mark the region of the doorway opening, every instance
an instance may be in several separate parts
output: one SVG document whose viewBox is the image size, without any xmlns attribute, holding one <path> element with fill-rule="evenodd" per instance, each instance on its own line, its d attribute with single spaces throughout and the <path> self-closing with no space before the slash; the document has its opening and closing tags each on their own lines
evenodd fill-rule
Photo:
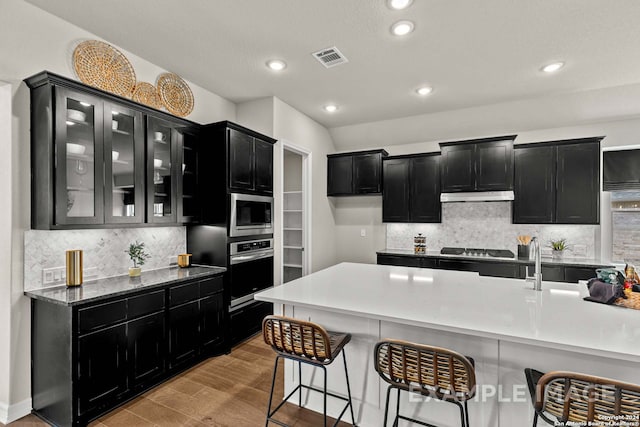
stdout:
<svg viewBox="0 0 640 427">
<path fill-rule="evenodd" d="M 308 274 L 311 270 L 311 234 L 310 230 L 311 218 L 310 202 L 311 198 L 310 178 L 311 174 L 311 156 L 310 152 L 287 142 L 283 142 L 282 161 L 282 187 L 283 191 L 282 204 L 282 267 L 281 276 L 284 283 L 297 279 Z"/>
</svg>

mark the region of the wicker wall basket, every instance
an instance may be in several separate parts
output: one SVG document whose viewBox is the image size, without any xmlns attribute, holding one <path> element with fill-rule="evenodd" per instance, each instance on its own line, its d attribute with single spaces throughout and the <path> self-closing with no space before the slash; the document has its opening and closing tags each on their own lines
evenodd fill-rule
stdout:
<svg viewBox="0 0 640 427">
<path fill-rule="evenodd" d="M 125 56 L 118 50 L 109 44 L 95 40 L 90 40 L 79 43 L 74 50 L 73 55 L 73 62 L 75 71 L 79 79 L 84 83 L 123 97 L 131 97 L 133 91 L 136 83 L 136 79 L 135 72 L 131 64 Z"/>
<path fill-rule="evenodd" d="M 187 83 L 177 75 L 172 73 L 164 73 L 157 77 L 156 85 L 159 97 L 167 110 L 171 113 L 178 116 L 184 117 L 192 112 L 194 105 L 194 100 L 192 92 Z"/>
<path fill-rule="evenodd" d="M 162 109 L 163 104 L 159 96 L 156 88 L 153 84 L 146 82 L 138 82 L 135 87 L 133 92 L 132 99 L 135 101 L 156 109 Z"/>
</svg>

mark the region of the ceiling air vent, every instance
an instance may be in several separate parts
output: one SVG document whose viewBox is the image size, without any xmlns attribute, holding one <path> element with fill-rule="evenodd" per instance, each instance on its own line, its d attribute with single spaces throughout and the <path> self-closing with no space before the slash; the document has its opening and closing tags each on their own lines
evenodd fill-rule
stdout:
<svg viewBox="0 0 640 427">
<path fill-rule="evenodd" d="M 321 64 L 327 68 L 329 68 L 348 62 L 348 59 L 335 47 L 326 48 L 312 54 Z"/>
</svg>

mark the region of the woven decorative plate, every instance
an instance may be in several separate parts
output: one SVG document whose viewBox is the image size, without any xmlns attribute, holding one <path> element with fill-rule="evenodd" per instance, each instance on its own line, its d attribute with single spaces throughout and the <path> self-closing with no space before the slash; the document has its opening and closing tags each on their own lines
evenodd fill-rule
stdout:
<svg viewBox="0 0 640 427">
<path fill-rule="evenodd" d="M 130 97 L 135 86 L 136 80 L 135 72 L 132 66 L 125 56 L 118 50 L 109 44 L 95 40 L 90 40 L 79 43 L 73 53 L 73 60 L 75 71 L 79 79 L 84 83 L 115 94 L 126 97 Z"/>
<path fill-rule="evenodd" d="M 184 117 L 192 112 L 194 105 L 194 98 L 191 90 L 185 81 L 177 75 L 172 73 L 164 73 L 157 77 L 156 85 L 159 96 L 166 109 L 173 114 L 179 116 Z"/>
<path fill-rule="evenodd" d="M 141 103 L 156 109 L 161 109 L 163 106 L 162 102 L 158 94 L 156 87 L 150 83 L 144 82 L 138 82 L 135 87 L 133 92 L 132 99 L 137 102 Z"/>
</svg>

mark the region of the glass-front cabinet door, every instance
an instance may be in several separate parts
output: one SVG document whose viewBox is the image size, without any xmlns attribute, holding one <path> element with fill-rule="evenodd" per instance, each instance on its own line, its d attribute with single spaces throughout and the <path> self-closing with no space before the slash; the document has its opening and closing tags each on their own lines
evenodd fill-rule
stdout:
<svg viewBox="0 0 640 427">
<path fill-rule="evenodd" d="M 100 224 L 104 222 L 103 206 L 103 101 L 93 96 L 58 87 L 56 88 L 55 141 L 56 146 L 55 223 L 63 225 L 84 224 Z"/>
<path fill-rule="evenodd" d="M 147 121 L 147 223 L 175 223 L 177 219 L 176 205 L 177 197 L 177 141 L 179 136 L 172 123 L 148 115 Z"/>
<path fill-rule="evenodd" d="M 178 155 L 179 159 L 178 163 L 182 166 L 179 174 L 178 197 L 178 222 L 183 223 L 192 223 L 197 222 L 200 218 L 200 206 L 198 202 L 198 179 L 199 169 L 198 145 L 199 138 L 196 133 L 187 130 L 179 132 L 179 144 Z"/>
<path fill-rule="evenodd" d="M 145 174 L 144 137 L 144 129 L 142 113 L 111 103 L 105 103 L 104 110 L 104 134 L 105 192 L 105 223 L 142 223 L 144 219 L 144 178 Z"/>
</svg>

